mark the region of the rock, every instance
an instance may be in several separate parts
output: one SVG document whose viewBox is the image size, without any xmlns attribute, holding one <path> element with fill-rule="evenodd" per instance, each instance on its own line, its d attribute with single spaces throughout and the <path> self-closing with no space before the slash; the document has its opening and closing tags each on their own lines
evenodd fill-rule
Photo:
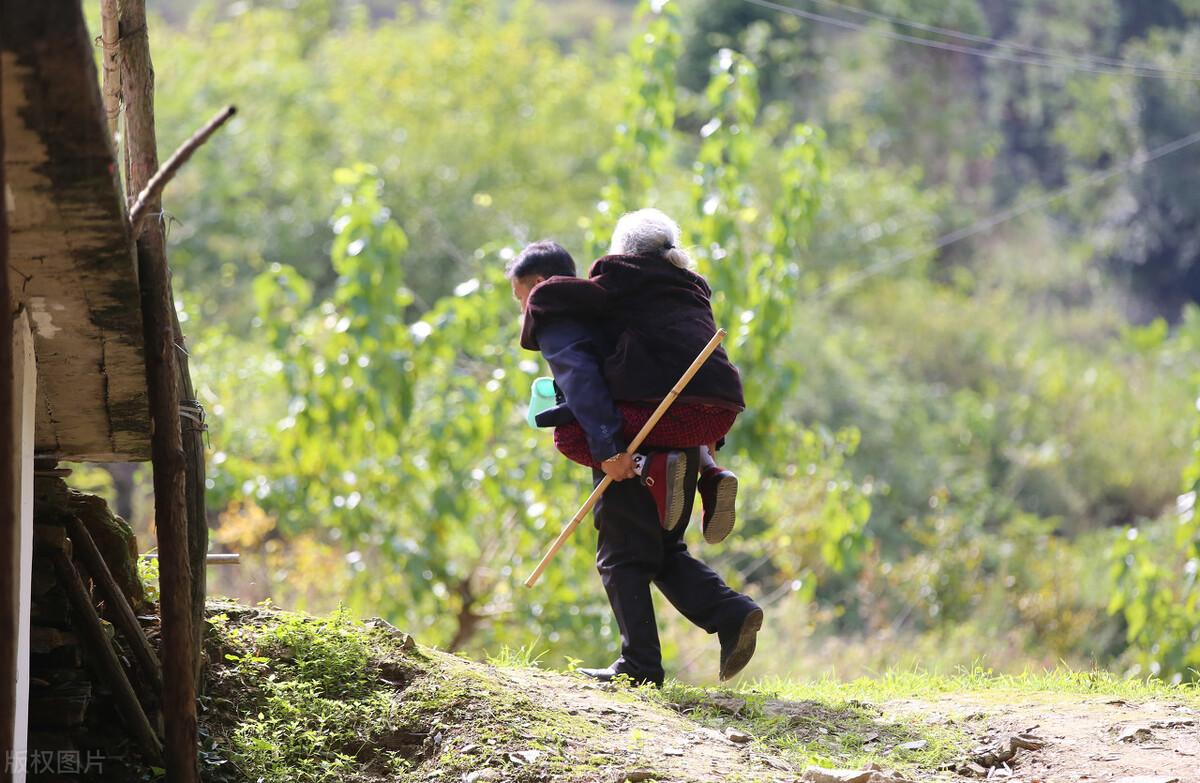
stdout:
<svg viewBox="0 0 1200 783">
<path fill-rule="evenodd" d="M 365 620 L 364 625 L 369 628 L 382 630 L 394 638 L 399 640 L 401 649 L 407 651 L 415 649 L 416 644 L 411 635 L 400 630 L 382 618 L 378 617 L 375 617 Z"/>
<path fill-rule="evenodd" d="M 900 744 L 895 747 L 898 749 L 911 751 L 922 750 L 928 746 L 928 741 L 924 740 L 918 740 Z"/>
<path fill-rule="evenodd" d="M 661 777 L 658 773 L 648 770 L 638 770 L 621 771 L 612 777 L 607 779 L 608 783 L 639 783 Z"/>
<path fill-rule="evenodd" d="M 484 783 L 490 781 L 500 781 L 502 778 L 501 772 L 493 768 L 485 768 L 466 774 L 463 779 L 464 783 Z"/>
<path fill-rule="evenodd" d="M 536 762 L 545 752 L 537 750 L 525 750 L 521 751 L 512 752 L 508 754 L 508 759 L 514 763 L 521 764 L 531 764 Z"/>
<path fill-rule="evenodd" d="M 30 652 L 34 654 L 48 654 L 60 648 L 78 645 L 78 640 L 74 633 L 50 627 L 40 626 L 31 626 L 30 631 Z"/>
<path fill-rule="evenodd" d="M 818 767 L 808 767 L 803 774 L 802 779 L 806 783 L 872 783 L 872 777 L 877 776 L 878 772 L 871 770 L 859 770 L 829 769 Z"/>
<path fill-rule="evenodd" d="M 1180 779 L 1176 777 L 1164 776 L 1151 776 L 1133 776 L 1120 778 L 1114 783 L 1180 783 Z"/>
<path fill-rule="evenodd" d="M 746 743 L 751 741 L 752 737 L 748 734 L 733 727 L 727 727 L 724 731 L 724 737 L 735 743 Z"/>
<path fill-rule="evenodd" d="M 1130 725 L 1123 728 L 1119 736 L 1119 742 L 1138 743 L 1148 741 L 1153 739 L 1153 734 L 1147 726 L 1141 725 Z"/>
<path fill-rule="evenodd" d="M 662 755 L 667 756 L 675 756 L 682 757 L 684 753 L 683 749 L 675 747 L 672 747 L 663 749 Z"/>
<path fill-rule="evenodd" d="M 145 605 L 145 596 L 141 580 L 137 571 L 137 541 L 134 532 L 126 521 L 112 513 L 103 498 L 71 490 L 61 478 L 38 476 L 35 480 L 35 516 L 44 532 L 38 535 L 39 543 L 45 543 L 44 535 L 71 517 L 77 517 L 87 529 L 119 587 L 136 613 Z M 60 534 L 60 530 L 53 530 L 56 536 Z"/>
</svg>

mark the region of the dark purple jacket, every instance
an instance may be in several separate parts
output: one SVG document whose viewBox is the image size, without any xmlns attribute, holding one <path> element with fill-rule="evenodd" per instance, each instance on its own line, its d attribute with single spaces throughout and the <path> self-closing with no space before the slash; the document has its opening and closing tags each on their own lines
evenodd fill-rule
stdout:
<svg viewBox="0 0 1200 783">
<path fill-rule="evenodd" d="M 552 277 L 533 288 L 527 304 L 521 339 L 522 347 L 540 351 L 537 335 L 541 326 L 557 318 L 583 319 L 598 324 L 606 346 L 602 369 L 613 400 L 635 402 L 656 402 L 663 399 L 717 330 L 711 308 L 711 289 L 702 277 L 659 258 L 636 256 L 605 256 L 593 263 L 588 278 Z M 710 404 L 738 411 L 745 409 L 740 375 L 722 348 L 718 348 L 679 396 L 680 401 Z"/>
</svg>

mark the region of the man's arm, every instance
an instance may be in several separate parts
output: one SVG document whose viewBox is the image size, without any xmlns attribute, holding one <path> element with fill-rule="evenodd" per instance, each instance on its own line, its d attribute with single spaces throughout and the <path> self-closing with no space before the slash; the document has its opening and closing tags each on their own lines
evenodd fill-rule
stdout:
<svg viewBox="0 0 1200 783">
<path fill-rule="evenodd" d="M 566 318 L 545 319 L 537 330 L 537 339 L 542 353 L 549 365 L 556 382 L 566 398 L 566 404 L 585 432 L 593 458 L 600 462 L 625 449 L 626 445 L 621 434 L 623 420 L 610 395 L 602 370 L 602 360 L 590 330 L 582 321 Z"/>
</svg>

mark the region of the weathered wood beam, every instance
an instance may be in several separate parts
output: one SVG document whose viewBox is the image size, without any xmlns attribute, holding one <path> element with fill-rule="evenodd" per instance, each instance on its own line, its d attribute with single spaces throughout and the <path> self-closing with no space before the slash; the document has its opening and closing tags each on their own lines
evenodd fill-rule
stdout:
<svg viewBox="0 0 1200 783">
<path fill-rule="evenodd" d="M 18 499 L 16 484 L 18 449 L 14 432 L 15 406 L 13 347 L 14 343 L 14 322 L 9 277 L 7 208 L 5 176 L 3 123 L 0 123 L 0 308 L 0 408 L 0 552 L 4 553 L 5 562 L 0 565 L 0 758 L 6 758 L 13 749 L 17 695 L 17 658 L 19 605 L 18 564 L 20 537 Z M 0 773 L 0 781 L 12 781 L 12 772 L 5 763 Z"/>
<path fill-rule="evenodd" d="M 196 692 L 199 629 L 195 627 L 198 610 L 194 605 L 193 578 L 203 581 L 203 568 L 194 575 L 189 552 L 186 463 L 179 414 L 180 391 L 177 340 L 173 327 L 174 307 L 161 220 L 150 220 L 136 239 L 152 422 L 152 455 L 156 526 L 161 567 L 160 578 L 162 645 L 161 658 L 168 663 L 164 670 L 163 709 L 165 732 L 164 757 L 167 783 L 197 783 L 199 779 Z M 126 145 L 129 169 L 126 194 L 140 194 L 159 167 L 153 108 L 154 76 L 147 35 L 145 0 L 119 0 L 119 28 Z M 162 209 L 158 198 L 151 198 L 145 207 L 152 215 Z"/>
<path fill-rule="evenodd" d="M 112 618 L 127 640 L 134 658 L 143 674 L 148 679 L 155 694 L 162 694 L 162 674 L 159 661 L 121 588 L 116 581 L 86 526 L 77 517 L 71 516 L 67 518 L 67 531 L 74 545 L 75 553 L 82 561 L 112 612 Z"/>
<path fill-rule="evenodd" d="M 142 753 L 150 764 L 159 765 L 163 763 L 163 748 L 148 719 L 110 640 L 104 631 L 101 621 L 85 585 L 70 558 L 64 550 L 50 549 L 49 553 L 57 575 L 67 594 L 74 614 L 74 626 L 85 643 L 90 660 L 94 662 L 98 674 L 104 678 L 116 701 L 117 705 Z"/>
</svg>

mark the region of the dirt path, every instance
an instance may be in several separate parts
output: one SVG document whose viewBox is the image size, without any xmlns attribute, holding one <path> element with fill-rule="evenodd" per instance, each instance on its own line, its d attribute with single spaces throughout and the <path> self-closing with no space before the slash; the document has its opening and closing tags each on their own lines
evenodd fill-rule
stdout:
<svg viewBox="0 0 1200 783">
<path fill-rule="evenodd" d="M 1200 782 L 1200 709 L 1177 703 L 1132 703 L 1109 697 L 1075 697 L 1056 694 L 1030 694 L 1025 701 L 1014 702 L 1011 694 L 953 695 L 930 701 L 908 700 L 881 705 L 884 710 L 927 720 L 942 720 L 969 727 L 982 744 L 995 744 L 1026 731 L 1047 740 L 1047 747 L 1035 752 L 1020 752 L 1010 769 L 998 769 L 1001 778 L 1016 783 L 1078 783 L 1102 783 L 1134 777 L 1139 783 Z"/>
<path fill-rule="evenodd" d="M 795 778 L 793 766 L 775 754 L 766 753 L 747 742 L 735 742 L 713 728 L 702 726 L 677 713 L 629 692 L 611 691 L 578 677 L 534 670 L 496 669 L 496 676 L 535 701 L 585 719 L 602 731 L 597 740 L 577 749 L 592 757 L 608 757 L 595 769 L 595 781 L 639 780 L 686 781 L 787 780 Z"/>
<path fill-rule="evenodd" d="M 883 743 L 898 744 L 897 727 L 909 727 L 915 736 L 938 730 L 956 732 L 967 739 L 950 768 L 908 769 L 902 777 L 917 781 L 971 780 L 969 762 L 1008 748 L 1011 736 L 1034 735 L 1046 743 L 1038 750 L 1019 750 L 1007 764 L 995 764 L 980 777 L 1019 783 L 1200 783 L 1200 709 L 1169 702 L 1131 703 L 1110 698 L 1038 693 L 983 692 L 884 702 L 874 705 L 855 704 L 875 716 L 872 720 Z M 597 730 L 595 736 L 566 744 L 564 755 L 590 761 L 590 769 L 571 779 L 604 781 L 641 780 L 678 781 L 806 781 L 805 751 L 782 750 L 777 730 L 770 743 L 759 742 L 753 733 L 764 726 L 739 714 L 738 698 L 714 696 L 699 722 L 680 712 L 679 705 L 665 705 L 631 691 L 614 691 L 574 676 L 536 670 L 487 667 L 488 675 L 538 704 L 587 721 Z M 836 748 L 842 733 L 861 735 L 873 724 L 853 723 L 832 705 L 772 700 L 765 704 L 772 713 L 792 719 L 798 747 L 815 736 L 826 742 L 818 747 Z M 526 780 L 529 775 L 496 770 L 474 779 L 480 781 Z M 711 707 L 730 707 L 725 718 Z M 886 760 L 889 748 L 879 748 Z"/>
</svg>

